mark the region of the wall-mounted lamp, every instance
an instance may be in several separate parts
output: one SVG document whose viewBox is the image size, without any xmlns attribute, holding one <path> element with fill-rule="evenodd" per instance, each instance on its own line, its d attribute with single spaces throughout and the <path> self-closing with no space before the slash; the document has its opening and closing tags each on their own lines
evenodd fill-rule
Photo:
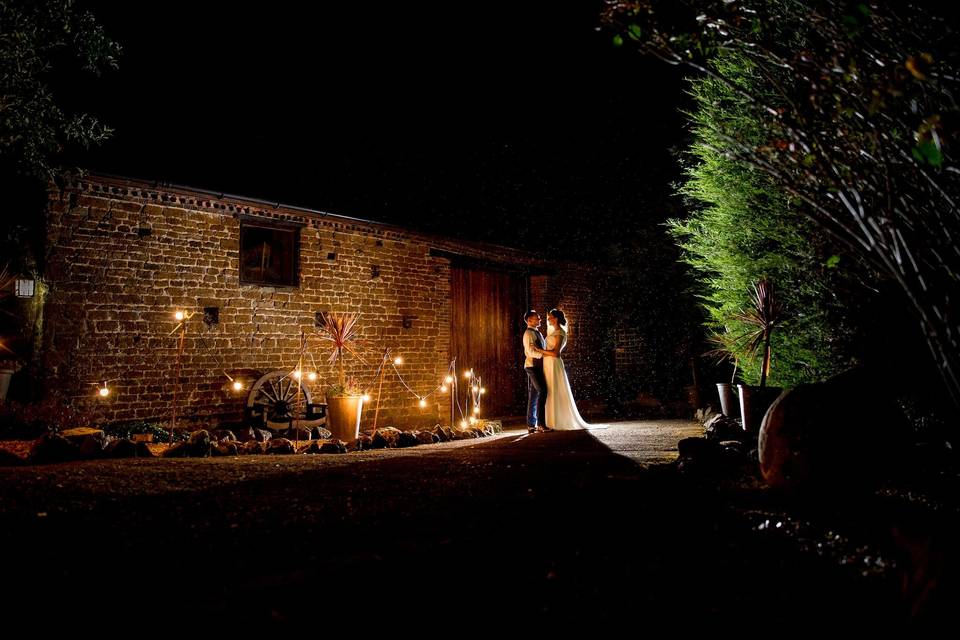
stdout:
<svg viewBox="0 0 960 640">
<path fill-rule="evenodd" d="M 19 277 L 15 279 L 15 293 L 17 297 L 26 298 L 32 298 L 35 294 L 35 280 L 27 277 Z"/>
</svg>

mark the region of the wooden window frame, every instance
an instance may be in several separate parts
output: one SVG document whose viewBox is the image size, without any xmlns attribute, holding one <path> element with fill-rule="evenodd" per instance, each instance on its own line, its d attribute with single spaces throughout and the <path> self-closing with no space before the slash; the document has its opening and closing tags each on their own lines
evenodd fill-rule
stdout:
<svg viewBox="0 0 960 640">
<path fill-rule="evenodd" d="M 264 287 L 283 288 L 299 288 L 300 274 L 300 231 L 302 225 L 252 218 L 240 218 L 240 237 L 238 255 L 239 281 L 241 285 L 252 285 Z M 291 234 L 291 249 L 289 258 L 290 280 L 274 281 L 263 279 L 252 278 L 245 267 L 244 256 L 246 230 L 252 228 L 262 229 L 279 234 Z"/>
</svg>

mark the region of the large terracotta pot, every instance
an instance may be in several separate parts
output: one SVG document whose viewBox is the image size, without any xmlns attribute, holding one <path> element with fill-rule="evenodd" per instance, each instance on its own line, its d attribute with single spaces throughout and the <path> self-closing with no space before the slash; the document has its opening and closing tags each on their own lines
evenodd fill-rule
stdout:
<svg viewBox="0 0 960 640">
<path fill-rule="evenodd" d="M 363 400 L 362 396 L 336 396 L 327 398 L 327 428 L 331 433 L 333 438 L 349 442 L 358 439 Z"/>
<path fill-rule="evenodd" d="M 867 371 L 852 369 L 819 384 L 802 384 L 784 393 L 769 410 L 763 422 L 758 440 L 760 467 L 764 479 L 770 486 L 783 489 L 828 488 L 832 491 L 872 484 L 904 463 L 902 457 L 911 432 L 893 398 L 893 391 L 885 381 L 874 379 Z"/>
<path fill-rule="evenodd" d="M 763 387 L 740 384 L 738 388 L 741 416 L 741 423 L 745 432 L 758 434 L 763 420 L 767 411 L 784 390 L 779 387 Z"/>
</svg>

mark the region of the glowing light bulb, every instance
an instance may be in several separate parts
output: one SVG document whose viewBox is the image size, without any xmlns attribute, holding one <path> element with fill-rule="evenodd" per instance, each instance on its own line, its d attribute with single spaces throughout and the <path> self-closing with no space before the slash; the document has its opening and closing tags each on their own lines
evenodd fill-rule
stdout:
<svg viewBox="0 0 960 640">
<path fill-rule="evenodd" d="M 445 378 L 445 383 L 448 384 L 452 384 L 454 380 L 454 379 L 452 376 L 448 375 Z"/>
<path fill-rule="evenodd" d="M 464 377 L 466 378 L 470 378 L 472 376 L 472 372 L 470 371 L 465 371 L 464 373 Z"/>
<path fill-rule="evenodd" d="M 481 394 L 485 394 L 486 393 L 486 389 L 482 387 L 481 386 L 480 391 Z"/>
<path fill-rule="evenodd" d="M 441 392 L 447 392 L 447 386 L 444 384 L 443 386 L 442 384 L 440 388 Z"/>
<path fill-rule="evenodd" d="M 181 321 L 184 319 L 185 315 L 183 311 L 179 310 L 175 312 L 175 318 L 177 321 Z"/>
<path fill-rule="evenodd" d="M 316 372 L 311 371 L 307 376 L 309 381 L 316 381 L 317 377 L 317 376 Z"/>
<path fill-rule="evenodd" d="M 480 408 L 475 406 L 473 409 L 473 413 L 477 414 L 480 412 Z"/>
<path fill-rule="evenodd" d="M 419 406 L 422 408 L 427 406 L 427 403 L 425 399 L 420 399 L 419 402 Z"/>
<path fill-rule="evenodd" d="M 302 374 L 301 370 L 298 369 L 293 371 L 293 377 L 298 380 L 301 378 Z"/>
<path fill-rule="evenodd" d="M 402 358 L 398 356 L 394 360 L 394 365 L 401 365 L 403 362 Z"/>
<path fill-rule="evenodd" d="M 238 381 L 234 381 L 232 385 L 234 391 L 240 391 L 244 388 L 242 382 Z"/>
<path fill-rule="evenodd" d="M 461 420 L 460 424 L 461 428 L 466 428 L 467 424 L 467 421 L 465 420 Z"/>
<path fill-rule="evenodd" d="M 106 397 L 110 394 L 110 390 L 108 387 L 104 386 L 99 389 L 98 392 L 101 397 Z"/>
<path fill-rule="evenodd" d="M 371 400 L 371 398 L 369 394 L 364 394 L 362 397 L 362 401 L 365 403 L 369 403 Z"/>
</svg>

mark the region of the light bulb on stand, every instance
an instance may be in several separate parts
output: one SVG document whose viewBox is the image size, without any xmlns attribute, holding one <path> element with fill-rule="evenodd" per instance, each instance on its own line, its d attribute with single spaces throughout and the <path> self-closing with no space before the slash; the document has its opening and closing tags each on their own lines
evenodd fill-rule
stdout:
<svg viewBox="0 0 960 640">
<path fill-rule="evenodd" d="M 185 315 L 184 311 L 180 310 L 177 310 L 174 315 L 176 320 L 178 321 L 182 321 L 184 319 Z"/>
<path fill-rule="evenodd" d="M 423 408 L 427 406 L 427 403 L 425 399 L 421 398 L 419 401 L 419 405 L 422 409 Z"/>
<path fill-rule="evenodd" d="M 233 390 L 236 391 L 240 391 L 244 388 L 242 382 L 238 381 L 234 381 L 232 385 Z"/>
<path fill-rule="evenodd" d="M 480 412 L 480 408 L 475 406 L 473 409 L 473 413 L 476 414 L 477 414 Z"/>
<path fill-rule="evenodd" d="M 301 370 L 297 369 L 292 372 L 293 377 L 299 381 L 302 375 L 302 374 Z"/>
<path fill-rule="evenodd" d="M 441 385 L 440 390 L 442 392 L 447 392 L 447 387 L 444 383 L 444 385 Z"/>
<path fill-rule="evenodd" d="M 98 392 L 100 396 L 101 397 L 106 398 L 110 393 L 110 389 L 106 386 L 105 382 L 103 387 L 99 388 Z"/>
<path fill-rule="evenodd" d="M 403 362 L 403 359 L 399 356 L 396 356 L 394 360 L 394 365 L 400 366 Z"/>
<path fill-rule="evenodd" d="M 444 380 L 447 385 L 448 383 L 448 385 L 453 383 L 454 379 L 452 376 L 448 375 L 447 375 Z"/>
<path fill-rule="evenodd" d="M 363 404 L 364 403 L 369 403 L 371 400 L 371 398 L 369 394 L 364 394 L 362 397 Z"/>
<path fill-rule="evenodd" d="M 311 371 L 308 375 L 308 380 L 312 382 L 317 380 L 317 376 L 316 372 Z"/>
</svg>

